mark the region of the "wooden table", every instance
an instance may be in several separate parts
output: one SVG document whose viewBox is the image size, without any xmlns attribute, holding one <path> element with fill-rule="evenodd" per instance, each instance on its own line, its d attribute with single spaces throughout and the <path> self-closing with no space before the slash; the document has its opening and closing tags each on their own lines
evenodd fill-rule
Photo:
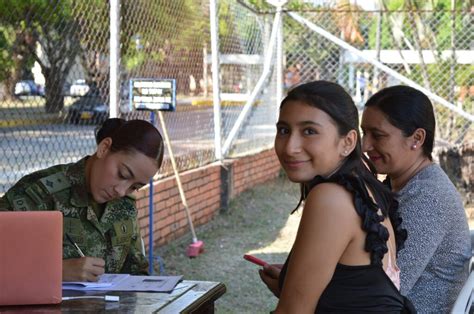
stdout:
<svg viewBox="0 0 474 314">
<path fill-rule="evenodd" d="M 0 307 L 0 312 L 49 313 L 72 313 L 87 312 L 96 313 L 100 312 L 133 313 L 214 313 L 214 302 L 225 293 L 226 289 L 225 285 L 217 282 L 191 281 L 186 280 L 178 284 L 172 293 L 127 292 L 118 292 L 90 291 L 86 293 L 78 291 L 63 291 L 63 296 L 98 296 L 111 295 L 120 297 L 120 302 L 106 302 L 102 299 L 87 298 L 83 299 L 67 300 L 58 305 L 42 305 L 8 306 Z"/>
</svg>

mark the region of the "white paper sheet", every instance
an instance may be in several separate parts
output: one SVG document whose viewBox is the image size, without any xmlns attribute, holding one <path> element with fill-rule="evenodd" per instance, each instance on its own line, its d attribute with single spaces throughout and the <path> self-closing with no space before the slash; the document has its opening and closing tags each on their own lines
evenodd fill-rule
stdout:
<svg viewBox="0 0 474 314">
<path fill-rule="evenodd" d="M 62 286 L 63 290 L 76 290 L 85 291 L 89 290 L 100 291 L 130 291 L 153 292 L 171 292 L 177 284 L 182 278 L 182 276 L 134 276 L 126 274 L 105 274 L 100 277 L 99 282 L 63 282 Z"/>
</svg>

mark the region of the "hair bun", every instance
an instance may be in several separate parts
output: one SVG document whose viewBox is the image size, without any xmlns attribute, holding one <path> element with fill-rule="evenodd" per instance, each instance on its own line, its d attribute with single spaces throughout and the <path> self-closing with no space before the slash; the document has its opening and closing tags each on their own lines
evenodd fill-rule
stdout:
<svg viewBox="0 0 474 314">
<path fill-rule="evenodd" d="M 111 137 L 122 125 L 126 123 L 126 120 L 119 118 L 109 118 L 100 126 L 99 126 L 95 129 L 95 133 L 96 143 L 99 144 L 103 139 L 107 137 Z"/>
</svg>

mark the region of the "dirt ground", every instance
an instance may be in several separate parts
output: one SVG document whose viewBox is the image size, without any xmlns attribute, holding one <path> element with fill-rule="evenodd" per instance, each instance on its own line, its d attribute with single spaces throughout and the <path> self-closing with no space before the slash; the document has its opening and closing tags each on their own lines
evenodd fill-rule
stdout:
<svg viewBox="0 0 474 314">
<path fill-rule="evenodd" d="M 197 280 L 217 281 L 225 283 L 227 291 L 216 303 L 216 313 L 268 313 L 276 307 L 276 298 L 271 294 L 260 280 L 258 273 L 259 267 L 243 259 L 243 254 L 252 254 L 270 263 L 283 263 L 292 245 L 299 220 L 299 214 L 289 215 L 299 199 L 299 190 L 297 185 L 281 178 L 243 193 L 232 201 L 229 210 L 220 214 L 212 221 L 204 227 L 196 230 L 198 239 L 205 242 L 205 252 L 196 258 L 192 259 L 186 258 L 185 249 L 191 241 L 190 237 L 181 240 L 161 248 L 157 252 L 163 261 L 165 273 L 169 275 L 180 274 L 184 275 L 184 279 Z"/>
</svg>

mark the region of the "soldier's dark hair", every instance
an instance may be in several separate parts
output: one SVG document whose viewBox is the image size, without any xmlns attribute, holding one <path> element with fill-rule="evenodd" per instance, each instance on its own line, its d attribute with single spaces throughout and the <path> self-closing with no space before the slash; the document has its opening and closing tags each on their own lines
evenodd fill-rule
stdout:
<svg viewBox="0 0 474 314">
<path fill-rule="evenodd" d="M 419 90 L 408 86 L 400 85 L 383 89 L 371 96 L 364 107 L 373 107 L 380 110 L 391 124 L 402 131 L 404 136 L 409 137 L 419 128 L 424 129 L 426 133 L 424 142 L 422 146 L 423 154 L 431 160 L 434 142 L 435 130 L 435 119 L 433 105 L 427 96 Z"/>
<path fill-rule="evenodd" d="M 95 131 L 96 143 L 98 144 L 103 140 L 108 137 L 112 138 L 111 152 L 128 151 L 137 151 L 157 161 L 158 167 L 160 167 L 163 159 L 164 151 L 164 145 L 162 137 L 160 133 L 155 126 L 148 122 L 143 120 L 126 120 L 118 118 L 109 118 Z"/>
</svg>

